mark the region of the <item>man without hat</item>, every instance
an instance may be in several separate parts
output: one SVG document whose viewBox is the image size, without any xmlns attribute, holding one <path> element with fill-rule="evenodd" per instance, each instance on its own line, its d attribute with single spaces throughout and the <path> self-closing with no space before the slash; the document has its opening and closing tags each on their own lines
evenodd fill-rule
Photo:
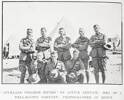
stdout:
<svg viewBox="0 0 124 100">
<path fill-rule="evenodd" d="M 26 69 L 28 69 L 29 76 L 33 75 L 32 74 L 32 71 L 30 66 L 31 64 L 33 54 L 35 50 L 34 41 L 32 38 L 33 34 L 32 36 L 32 29 L 28 28 L 27 31 L 27 36 L 25 38 L 21 39 L 19 46 L 20 51 L 21 51 L 19 59 L 19 69 L 21 72 L 21 74 L 20 83 L 24 83 L 25 76 L 26 72 Z"/>
</svg>

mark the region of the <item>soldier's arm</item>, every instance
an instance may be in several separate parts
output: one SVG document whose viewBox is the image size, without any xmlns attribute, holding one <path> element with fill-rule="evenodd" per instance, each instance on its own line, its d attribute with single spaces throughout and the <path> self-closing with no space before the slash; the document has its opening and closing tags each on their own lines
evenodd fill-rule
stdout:
<svg viewBox="0 0 124 100">
<path fill-rule="evenodd" d="M 60 48 L 66 49 L 69 49 L 71 46 L 71 40 L 68 36 L 67 39 L 67 43 Z"/>
<path fill-rule="evenodd" d="M 89 44 L 91 47 L 95 45 L 96 41 L 93 35 L 90 39 Z"/>
<path fill-rule="evenodd" d="M 82 50 L 87 50 L 89 44 L 89 40 L 88 40 L 83 43 L 84 44 L 79 45 L 79 48 L 77 49 Z"/>
<path fill-rule="evenodd" d="M 43 38 L 38 38 L 36 43 L 36 47 L 48 47 L 50 42 L 49 38 L 50 40 L 50 37 L 48 37 L 48 38 L 44 40 Z"/>
<path fill-rule="evenodd" d="M 95 42 L 95 40 L 93 36 L 90 38 L 89 44 L 90 43 L 91 44 Z"/>
<path fill-rule="evenodd" d="M 100 39 L 97 40 L 96 43 L 101 44 L 105 44 L 105 35 L 102 34 L 100 38 Z"/>
<path fill-rule="evenodd" d="M 104 34 L 103 36 L 102 43 L 105 44 L 106 38 Z"/>
<path fill-rule="evenodd" d="M 61 48 L 63 45 L 58 43 L 58 38 L 57 38 L 54 43 L 54 50 L 58 50 L 56 51 L 61 50 Z"/>
<path fill-rule="evenodd" d="M 86 39 L 83 43 L 79 44 L 77 49 L 80 51 L 81 50 L 87 50 L 89 43 L 89 39 L 87 37 Z"/>
<path fill-rule="evenodd" d="M 40 45 L 43 47 L 50 47 L 51 41 L 52 41 L 51 37 L 47 37 L 43 43 Z"/>
<path fill-rule="evenodd" d="M 64 49 L 68 49 L 72 46 L 71 45 L 69 42 L 67 45 L 60 47 Z"/>
<path fill-rule="evenodd" d="M 43 47 L 48 47 L 49 45 L 49 43 L 47 43 L 43 42 L 43 43 L 38 44 L 38 46 Z"/>
<path fill-rule="evenodd" d="M 54 42 L 54 48 L 58 48 L 59 47 L 58 40 L 57 38 Z"/>
<path fill-rule="evenodd" d="M 19 49 L 22 50 L 26 50 L 30 49 L 30 46 L 24 46 L 23 44 L 23 40 L 21 40 L 19 45 Z"/>
</svg>

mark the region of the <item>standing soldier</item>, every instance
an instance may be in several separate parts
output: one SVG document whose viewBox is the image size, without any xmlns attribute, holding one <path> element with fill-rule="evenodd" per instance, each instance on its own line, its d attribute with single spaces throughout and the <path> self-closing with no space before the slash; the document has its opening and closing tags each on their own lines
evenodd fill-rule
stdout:
<svg viewBox="0 0 124 100">
<path fill-rule="evenodd" d="M 91 36 L 90 43 L 90 44 L 92 48 L 91 53 L 90 51 L 90 55 L 92 58 L 92 65 L 93 63 L 95 77 L 96 83 L 99 83 L 99 71 L 103 72 L 102 73 L 102 81 L 104 84 L 105 80 L 105 74 L 104 70 L 105 64 L 106 52 L 104 47 L 105 43 L 105 35 L 99 32 L 99 25 L 95 25 L 93 26 L 95 33 L 95 35 Z"/>
<path fill-rule="evenodd" d="M 32 71 L 30 66 L 31 64 L 32 58 L 34 51 L 35 47 L 34 49 L 34 42 L 32 38 L 32 29 L 27 29 L 27 37 L 22 39 L 20 42 L 19 46 L 20 52 L 21 50 L 19 61 L 19 69 L 21 72 L 21 76 L 20 83 L 24 83 L 25 76 L 26 72 L 26 69 L 28 69 L 29 76 L 33 75 L 32 74 Z"/>
<path fill-rule="evenodd" d="M 3 56 L 5 59 L 9 57 L 9 43 L 6 43 L 3 49 Z"/>
<path fill-rule="evenodd" d="M 39 84 L 40 83 L 46 83 L 47 82 L 45 74 L 46 60 L 50 58 L 51 54 L 49 53 L 51 52 L 50 49 L 50 44 L 51 38 L 50 37 L 46 37 L 46 29 L 47 28 L 43 27 L 41 29 L 41 37 L 38 38 L 36 43 L 37 57 L 37 64 L 38 62 L 37 66 L 38 70 L 38 74 L 40 78 Z"/>
<path fill-rule="evenodd" d="M 66 68 L 66 62 L 71 59 L 70 48 L 71 47 L 70 38 L 66 36 L 66 34 L 64 28 L 59 28 L 59 32 L 60 36 L 57 38 L 56 39 L 54 43 L 54 50 L 57 51 L 58 55 L 58 60 L 63 62 L 65 65 Z"/>
<path fill-rule="evenodd" d="M 89 39 L 88 38 L 84 36 L 84 32 L 82 28 L 80 28 L 79 31 L 80 36 L 76 41 L 73 45 L 72 43 L 72 47 L 73 47 L 79 50 L 79 57 L 82 61 L 84 64 L 85 69 L 85 73 L 87 80 L 87 84 L 89 81 L 89 77 L 88 66 L 88 62 L 89 58 L 87 48 L 88 50 Z"/>
</svg>

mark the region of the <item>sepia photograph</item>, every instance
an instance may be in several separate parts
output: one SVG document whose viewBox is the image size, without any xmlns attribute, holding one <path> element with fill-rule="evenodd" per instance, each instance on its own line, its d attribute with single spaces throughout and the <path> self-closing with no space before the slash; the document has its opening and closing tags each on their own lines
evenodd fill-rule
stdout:
<svg viewBox="0 0 124 100">
<path fill-rule="evenodd" d="M 122 4 L 119 2 L 112 3 L 114 2 L 70 2 L 63 2 L 65 1 L 57 2 L 58 1 L 48 2 L 35 2 L 31 1 L 20 2 L 2 1 L 2 40 L 1 45 L 2 45 L 1 82 L 3 84 L 66 84 L 77 84 L 84 85 L 82 84 L 100 85 L 98 84 L 107 85 L 123 85 L 123 71 L 122 48 L 123 44 L 122 39 Z"/>
</svg>

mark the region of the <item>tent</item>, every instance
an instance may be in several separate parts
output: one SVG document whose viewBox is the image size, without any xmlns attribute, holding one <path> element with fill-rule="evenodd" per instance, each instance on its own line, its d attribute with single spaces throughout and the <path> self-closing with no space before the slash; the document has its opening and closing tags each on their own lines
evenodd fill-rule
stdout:
<svg viewBox="0 0 124 100">
<path fill-rule="evenodd" d="M 51 42 L 52 46 L 52 50 L 53 50 L 53 46 L 55 39 L 59 36 L 58 32 L 59 28 L 63 27 L 65 30 L 67 36 L 70 37 L 71 41 L 72 44 L 78 37 L 78 33 L 77 32 L 79 31 L 75 30 L 75 29 L 70 21 L 64 17 L 63 16 L 60 20 L 51 32 L 48 36 L 52 37 L 52 44 Z"/>
</svg>

